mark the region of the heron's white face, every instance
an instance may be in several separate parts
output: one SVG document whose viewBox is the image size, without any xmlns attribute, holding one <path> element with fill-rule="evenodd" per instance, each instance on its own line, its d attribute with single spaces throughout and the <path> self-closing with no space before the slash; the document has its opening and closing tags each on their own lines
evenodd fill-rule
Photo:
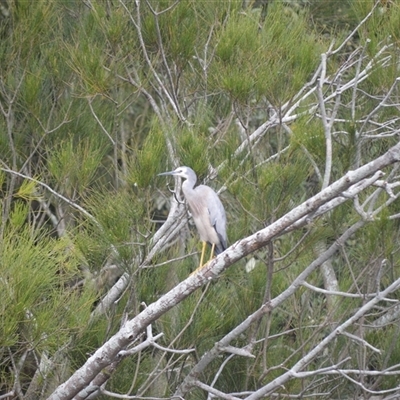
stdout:
<svg viewBox="0 0 400 400">
<path fill-rule="evenodd" d="M 172 171 L 172 175 L 181 177 L 185 179 L 187 179 L 189 176 L 187 167 L 178 167 L 176 170 Z"/>
<path fill-rule="evenodd" d="M 196 175 L 193 170 L 192 171 L 189 167 L 183 166 L 181 166 L 174 170 L 175 171 L 165 172 L 157 175 L 161 176 L 166 175 L 178 176 L 184 179 L 189 180 L 194 182 L 193 185 L 196 181 Z"/>
</svg>

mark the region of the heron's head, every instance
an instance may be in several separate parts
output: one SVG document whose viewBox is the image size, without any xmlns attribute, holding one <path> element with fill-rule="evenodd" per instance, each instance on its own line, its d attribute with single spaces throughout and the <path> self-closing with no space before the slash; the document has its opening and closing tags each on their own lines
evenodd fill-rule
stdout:
<svg viewBox="0 0 400 400">
<path fill-rule="evenodd" d="M 196 181 L 196 175 L 192 169 L 188 167 L 184 166 L 181 166 L 174 170 L 169 172 L 166 172 L 158 174 L 158 176 L 169 175 L 178 176 L 182 178 L 187 179 L 194 178 Z"/>
</svg>

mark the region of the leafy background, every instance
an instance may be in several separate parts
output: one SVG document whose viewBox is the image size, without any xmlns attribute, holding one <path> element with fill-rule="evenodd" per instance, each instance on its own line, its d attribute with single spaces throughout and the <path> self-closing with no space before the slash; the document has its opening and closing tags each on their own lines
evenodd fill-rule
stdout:
<svg viewBox="0 0 400 400">
<path fill-rule="evenodd" d="M 298 100 L 299 92 L 310 82 L 331 42 L 342 49 L 329 57 L 326 73 L 333 84 L 324 86 L 324 97 L 337 93 L 337 82 L 348 82 L 371 62 L 374 67 L 366 79 L 341 95 L 333 137 L 331 183 L 350 170 L 373 159 L 397 142 L 399 37 L 400 11 L 397 1 L 379 1 L 371 17 L 345 42 L 347 36 L 372 9 L 374 1 L 189 1 L 24 1 L 1 1 L 0 24 L 0 147 L 1 151 L 0 298 L 0 395 L 12 392 L 19 399 L 45 398 L 118 329 L 123 319 L 131 317 L 188 276 L 198 263 L 199 239 L 190 221 L 165 247 L 153 252 L 153 237 L 167 216 L 171 197 L 164 180 L 156 174 L 184 164 L 191 166 L 202 180 L 219 191 L 228 215 L 228 236 L 231 244 L 269 224 L 320 190 L 327 157 L 326 143 L 316 93 L 299 103 L 292 120 L 271 124 L 255 140 L 252 134 L 275 113 L 280 115 Z M 173 354 L 150 348 L 126 359 L 110 380 L 109 390 L 131 395 L 169 397 L 202 354 L 267 300 L 278 296 L 318 254 L 361 216 L 347 203 L 307 227 L 290 233 L 229 269 L 218 279 L 160 318 L 152 329 L 162 333 L 161 346 L 196 350 L 188 355 Z M 316 345 L 329 332 L 363 303 L 363 299 L 339 298 L 333 302 L 327 296 L 303 287 L 235 344 L 240 347 L 253 342 L 254 359 L 237 357 L 220 372 L 217 362 L 206 372 L 205 382 L 217 377 L 216 387 L 223 392 L 252 391 L 274 379 Z M 399 238 L 397 201 L 353 237 L 331 261 L 341 291 L 352 293 L 376 292 L 398 276 Z M 367 327 L 388 309 L 390 301 L 353 330 L 382 351 L 376 353 L 364 345 L 354 346 L 349 338 L 339 337 L 310 368 L 317 369 L 352 356 L 354 369 L 381 370 L 399 363 L 397 318 L 385 326 Z M 281 391 L 281 395 L 322 392 L 326 398 L 343 398 L 367 392 L 344 377 L 326 375 L 320 378 L 293 379 Z M 93 311 L 123 272 L 129 275 L 129 284 L 119 299 L 100 317 Z M 360 382 L 376 391 L 396 387 L 396 374 L 371 378 L 359 377 Z M 318 288 L 326 287 L 323 274 L 318 270 L 308 282 Z M 194 390 L 189 397 L 203 398 L 203 391 Z M 376 106 L 387 95 L 387 107 Z M 385 205 L 386 198 L 379 197 L 376 205 Z"/>
</svg>

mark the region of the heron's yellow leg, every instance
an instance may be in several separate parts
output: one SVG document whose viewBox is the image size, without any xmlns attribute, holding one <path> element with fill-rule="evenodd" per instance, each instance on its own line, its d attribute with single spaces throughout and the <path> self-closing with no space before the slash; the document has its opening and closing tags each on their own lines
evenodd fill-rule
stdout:
<svg viewBox="0 0 400 400">
<path fill-rule="evenodd" d="M 214 256 L 215 248 L 215 244 L 212 244 L 210 256 L 210 260 L 209 258 L 210 261 Z"/>
<path fill-rule="evenodd" d="M 206 245 L 207 245 L 206 242 L 203 242 L 202 251 L 200 259 L 200 263 L 198 268 L 195 269 L 190 275 L 190 276 L 197 272 L 199 270 L 203 267 L 203 262 L 205 253 Z"/>
<path fill-rule="evenodd" d="M 203 242 L 202 251 L 201 255 L 200 262 L 198 269 L 200 269 L 203 265 L 204 258 L 206 247 L 206 242 Z"/>
<path fill-rule="evenodd" d="M 210 261 L 211 261 L 214 255 L 215 248 L 215 244 L 212 244 L 211 252 L 209 261 L 205 264 L 203 266 L 203 262 L 205 253 L 206 245 L 207 245 L 206 242 L 203 242 L 202 253 L 201 252 L 200 264 L 198 268 L 189 275 L 192 275 L 198 271 Z"/>
</svg>

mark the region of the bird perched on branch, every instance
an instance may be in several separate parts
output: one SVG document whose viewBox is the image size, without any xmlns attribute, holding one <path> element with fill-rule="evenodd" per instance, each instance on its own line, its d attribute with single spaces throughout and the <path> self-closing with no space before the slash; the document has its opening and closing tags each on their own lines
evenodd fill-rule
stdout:
<svg viewBox="0 0 400 400">
<path fill-rule="evenodd" d="M 172 171 L 162 173 L 158 175 L 168 175 L 177 176 L 183 178 L 182 191 L 187 202 L 197 229 L 201 240 L 203 243 L 200 264 L 196 271 L 203 267 L 204 256 L 207 242 L 211 245 L 210 261 L 213 257 L 215 253 L 217 255 L 224 251 L 227 247 L 226 220 L 226 216 L 224 208 L 216 192 L 208 186 L 204 185 L 200 185 L 196 186 L 197 177 L 194 171 L 190 167 L 182 166 Z"/>
</svg>

